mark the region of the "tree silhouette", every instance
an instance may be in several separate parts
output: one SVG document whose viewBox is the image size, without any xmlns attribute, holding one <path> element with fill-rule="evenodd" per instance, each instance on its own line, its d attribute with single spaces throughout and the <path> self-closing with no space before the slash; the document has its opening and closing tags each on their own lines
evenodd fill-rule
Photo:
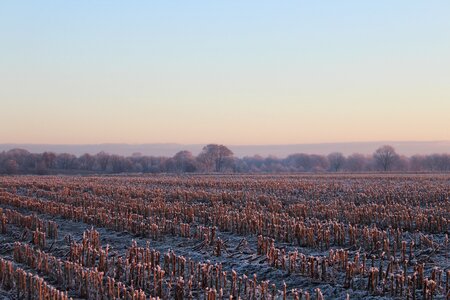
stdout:
<svg viewBox="0 0 450 300">
<path fill-rule="evenodd" d="M 225 163 L 232 158 L 233 152 L 224 145 L 210 144 L 204 147 L 198 158 L 201 163 L 203 163 L 207 171 L 211 171 L 220 172 L 224 169 Z"/>
<path fill-rule="evenodd" d="M 380 166 L 383 171 L 387 171 L 391 170 L 392 167 L 395 162 L 398 158 L 399 157 L 395 150 L 392 146 L 389 145 L 385 145 L 377 149 L 373 155 L 373 157 L 378 166 Z"/>
<path fill-rule="evenodd" d="M 330 153 L 327 157 L 329 162 L 330 168 L 332 171 L 337 172 L 342 168 L 345 162 L 345 158 L 343 154 L 339 152 L 332 152 L 334 153 Z"/>
</svg>

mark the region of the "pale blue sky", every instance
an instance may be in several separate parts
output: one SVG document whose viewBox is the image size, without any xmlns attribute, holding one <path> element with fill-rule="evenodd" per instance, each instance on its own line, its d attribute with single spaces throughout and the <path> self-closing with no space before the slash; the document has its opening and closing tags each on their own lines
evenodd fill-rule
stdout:
<svg viewBox="0 0 450 300">
<path fill-rule="evenodd" d="M 250 144 L 273 144 L 389 140 L 450 140 L 450 1 L 248 1 L 4 1 L 0 3 L 0 143 L 100 143 L 104 142 L 151 143 L 156 142 Z"/>
</svg>

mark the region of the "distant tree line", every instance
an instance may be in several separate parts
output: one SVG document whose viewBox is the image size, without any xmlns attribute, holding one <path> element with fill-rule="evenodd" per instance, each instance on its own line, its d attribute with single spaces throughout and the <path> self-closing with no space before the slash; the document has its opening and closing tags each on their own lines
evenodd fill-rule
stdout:
<svg viewBox="0 0 450 300">
<path fill-rule="evenodd" d="M 399 155 L 392 146 L 386 145 L 379 148 L 371 155 L 355 154 L 346 156 L 338 152 L 322 155 L 299 153 L 290 155 L 285 158 L 278 158 L 273 156 L 263 157 L 258 155 L 239 158 L 235 157 L 230 149 L 223 145 L 210 144 L 205 146 L 200 154 L 195 157 L 190 151 L 180 151 L 172 157 L 152 156 L 143 156 L 139 152 L 128 157 L 108 154 L 103 152 L 94 155 L 85 154 L 78 157 L 67 153 L 56 154 L 51 152 L 46 152 L 38 154 L 21 149 L 14 149 L 0 153 L 0 174 L 82 174 L 99 173 L 106 174 L 129 173 L 272 173 L 295 172 L 374 172 L 378 171 L 387 172 L 391 171 L 404 172 L 450 172 L 450 154 L 415 155 L 410 157 Z"/>
</svg>

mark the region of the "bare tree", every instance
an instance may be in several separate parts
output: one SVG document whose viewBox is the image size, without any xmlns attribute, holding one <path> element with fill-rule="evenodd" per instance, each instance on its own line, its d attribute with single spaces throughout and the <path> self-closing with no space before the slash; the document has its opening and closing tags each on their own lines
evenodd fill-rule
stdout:
<svg viewBox="0 0 450 300">
<path fill-rule="evenodd" d="M 232 162 L 233 152 L 224 145 L 210 144 L 205 146 L 200 154 L 199 153 L 198 159 L 205 167 L 207 171 L 213 171 L 218 172 L 222 172 L 227 162 Z"/>
<path fill-rule="evenodd" d="M 42 158 L 45 164 L 46 168 L 50 168 L 48 169 L 54 168 L 55 163 L 56 159 L 56 154 L 51 152 L 45 152 L 42 154 Z"/>
<path fill-rule="evenodd" d="M 285 160 L 286 165 L 289 167 L 293 168 L 293 171 L 307 172 L 311 170 L 312 169 L 312 165 L 311 158 L 308 154 L 302 153 L 295 153 L 297 154 L 292 154 L 288 156 Z"/>
<path fill-rule="evenodd" d="M 122 173 L 128 171 L 126 170 L 131 170 L 131 161 L 127 158 L 122 156 L 116 155 L 112 155 L 109 157 L 108 164 L 106 170 L 111 173 Z"/>
<path fill-rule="evenodd" d="M 64 170 L 76 169 L 77 157 L 74 155 L 67 153 L 61 153 L 56 156 L 56 160 L 55 161 L 57 168 Z"/>
<path fill-rule="evenodd" d="M 330 168 L 332 171 L 337 172 L 342 169 L 342 168 L 345 163 L 345 158 L 343 154 L 339 152 L 334 152 L 332 153 L 331 153 L 327 156 L 330 167 Z"/>
<path fill-rule="evenodd" d="M 384 145 L 377 149 L 373 155 L 373 157 L 378 167 L 379 166 L 384 171 L 388 171 L 392 169 L 393 164 L 397 161 L 399 157 L 395 150 L 392 146 L 388 145 Z"/>
<path fill-rule="evenodd" d="M 362 154 L 356 153 L 353 154 L 347 157 L 345 164 L 345 168 L 347 171 L 354 172 L 361 172 L 365 170 L 368 161 L 367 157 Z"/>
<path fill-rule="evenodd" d="M 102 151 L 95 155 L 95 159 L 99 167 L 100 171 L 106 171 L 107 165 L 108 167 L 108 162 L 110 158 L 110 155 Z"/>
<path fill-rule="evenodd" d="M 78 164 L 80 169 L 83 170 L 93 170 L 95 162 L 95 157 L 87 153 L 84 154 L 78 158 Z"/>
<path fill-rule="evenodd" d="M 175 162 L 175 166 L 178 172 L 193 172 L 196 170 L 195 159 L 191 152 L 189 151 L 184 150 L 175 154 L 173 158 Z"/>
</svg>

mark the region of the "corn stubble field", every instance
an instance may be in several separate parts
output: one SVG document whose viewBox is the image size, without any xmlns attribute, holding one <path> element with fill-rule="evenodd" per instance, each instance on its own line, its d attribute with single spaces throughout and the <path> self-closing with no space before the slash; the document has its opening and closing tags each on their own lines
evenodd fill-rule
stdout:
<svg viewBox="0 0 450 300">
<path fill-rule="evenodd" d="M 235 175 L 71 177 L 35 176 L 0 177 L 0 298 L 15 299 L 240 299 L 450 299 L 449 245 L 448 236 L 450 225 L 450 175 L 374 175 Z"/>
</svg>

